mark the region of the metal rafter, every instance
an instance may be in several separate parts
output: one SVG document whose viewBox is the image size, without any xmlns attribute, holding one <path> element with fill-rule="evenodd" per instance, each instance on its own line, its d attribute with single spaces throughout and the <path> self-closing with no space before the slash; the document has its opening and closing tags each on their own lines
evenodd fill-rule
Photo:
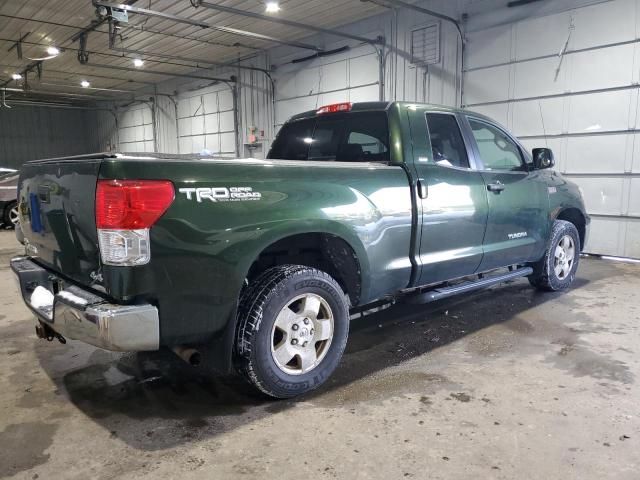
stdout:
<svg viewBox="0 0 640 480">
<path fill-rule="evenodd" d="M 235 83 L 236 79 L 232 76 L 231 78 L 225 78 L 204 76 L 200 75 L 186 74 L 145 69 L 143 73 L 154 75 L 168 76 L 212 81 L 217 82 Z M 91 64 L 91 68 L 100 68 L 116 70 L 130 72 L 141 73 L 141 69 L 110 65 L 105 65 Z"/>
<path fill-rule="evenodd" d="M 459 21 L 452 17 L 444 14 L 439 13 L 434 11 L 408 2 L 403 0 L 380 0 L 374 3 L 381 4 L 385 4 L 399 7 L 404 8 L 422 13 L 428 15 L 453 23 L 457 30 L 460 36 L 462 42 L 464 42 L 464 37 L 462 29 Z"/>
<path fill-rule="evenodd" d="M 138 69 L 122 67 L 117 67 L 124 70 L 139 73 L 144 73 L 159 74 L 173 76 L 181 76 L 186 77 L 186 74 L 177 74 L 155 71 L 146 69 L 142 70 Z M 152 56 L 167 57 L 171 57 L 197 63 L 197 60 L 165 55 L 156 55 L 144 52 L 130 51 L 132 52 Z M 178 63 L 166 62 L 152 60 L 152 62 L 157 63 L 184 67 L 193 68 L 198 68 L 198 66 L 187 65 Z M 225 79 L 213 77 L 206 77 L 192 76 L 192 78 L 216 81 L 232 81 L 229 79 Z M 90 52 L 98 55 L 121 59 L 123 58 L 122 56 L 113 54 L 97 52 Z M 87 64 L 91 67 L 102 68 L 110 68 L 111 66 L 95 64 Z M 36 46 L 46 46 L 46 44 L 24 41 L 25 44 Z M 10 42 L 13 40 L 0 38 L 0 42 Z M 64 50 L 79 51 L 78 49 L 68 47 Z M 261 71 L 263 70 L 256 67 L 244 67 Z M 214 62 L 208 62 L 202 59 L 202 63 L 217 64 Z M 32 71 L 34 67 L 28 67 L 24 70 Z M 235 65 L 224 65 L 230 68 L 235 68 Z M 113 49 L 117 51 L 125 51 L 128 49 Z M 77 72 L 67 72 L 70 73 L 75 73 L 80 74 Z M 137 82 L 140 83 L 149 83 L 147 82 Z"/>
<path fill-rule="evenodd" d="M 230 44 L 206 39 L 202 39 L 188 35 L 180 35 L 164 32 L 133 23 L 129 23 L 125 25 L 120 26 L 124 29 L 130 29 L 140 32 L 147 33 L 185 40 L 208 45 L 219 46 L 230 48 L 243 48 L 255 50 L 258 48 L 248 45 L 239 43 L 235 44 Z M 28 18 L 14 15 L 0 14 L 0 18 L 7 18 L 13 20 L 20 20 L 22 21 L 67 28 L 78 30 L 85 30 L 86 27 L 81 27 L 64 23 L 45 20 Z M 96 28 L 92 31 L 99 34 L 108 35 L 110 32 Z"/>
<path fill-rule="evenodd" d="M 234 35 L 242 36 L 264 41 L 286 45 L 316 51 L 322 51 L 322 49 L 316 46 L 310 44 L 288 40 L 281 39 L 274 37 L 244 30 L 214 25 L 180 16 L 143 8 L 97 0 L 93 0 L 93 5 L 97 7 L 101 7 L 124 10 L 130 13 L 159 18 L 198 27 L 205 29 L 210 29 Z"/>
<path fill-rule="evenodd" d="M 301 29 L 346 38 L 364 43 L 375 44 L 383 43 L 380 38 L 370 39 L 336 30 L 303 23 L 276 17 L 273 17 L 231 7 L 221 5 L 199 0 L 192 0 L 193 7 L 202 7 L 236 15 L 248 17 Z"/>
<path fill-rule="evenodd" d="M 218 62 L 206 59 L 187 57 L 165 54 L 151 52 L 143 50 L 115 47 L 115 46 L 110 49 L 122 53 L 142 56 L 147 57 L 152 57 L 163 58 L 171 60 L 176 60 L 195 63 L 194 68 L 210 68 L 208 67 L 202 67 L 201 64 L 223 68 L 241 69 L 264 72 L 271 72 L 271 70 L 261 68 L 230 63 Z"/>
</svg>

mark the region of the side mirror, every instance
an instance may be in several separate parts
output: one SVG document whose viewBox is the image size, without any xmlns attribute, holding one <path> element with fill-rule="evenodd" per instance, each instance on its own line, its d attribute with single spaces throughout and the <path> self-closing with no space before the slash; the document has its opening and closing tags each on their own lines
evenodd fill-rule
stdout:
<svg viewBox="0 0 640 480">
<path fill-rule="evenodd" d="M 536 148 L 532 150 L 533 161 L 534 169 L 546 169 L 551 168 L 555 165 L 554 156 L 552 150 L 548 148 Z"/>
</svg>

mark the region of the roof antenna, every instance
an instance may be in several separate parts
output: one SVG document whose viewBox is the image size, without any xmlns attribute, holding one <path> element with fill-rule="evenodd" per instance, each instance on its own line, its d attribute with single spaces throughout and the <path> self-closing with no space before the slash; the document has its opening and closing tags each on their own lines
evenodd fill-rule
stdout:
<svg viewBox="0 0 640 480">
<path fill-rule="evenodd" d="M 316 97 L 315 109 L 317 110 L 318 108 L 319 97 L 321 93 L 323 74 L 323 69 L 320 65 L 319 70 L 318 90 L 317 92 Z"/>
<path fill-rule="evenodd" d="M 542 101 L 538 100 L 539 111 L 541 119 L 542 126 L 545 143 L 545 147 L 548 148 L 547 137 L 544 120 L 543 114 L 541 106 L 541 102 Z"/>
</svg>

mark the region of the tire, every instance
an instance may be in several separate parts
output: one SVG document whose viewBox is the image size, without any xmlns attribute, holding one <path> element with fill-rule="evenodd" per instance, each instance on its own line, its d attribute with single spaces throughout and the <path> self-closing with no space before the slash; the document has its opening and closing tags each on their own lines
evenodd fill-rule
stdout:
<svg viewBox="0 0 640 480">
<path fill-rule="evenodd" d="M 542 259 L 531 265 L 535 271 L 528 278 L 531 285 L 541 290 L 548 291 L 556 291 L 563 290 L 569 287 L 575 278 L 580 256 L 580 239 L 578 231 L 572 223 L 561 220 L 556 220 L 553 225 L 547 249 Z"/>
<path fill-rule="evenodd" d="M 18 202 L 14 201 L 7 204 L 4 210 L 2 220 L 5 226 L 13 228 L 17 227 L 18 217 L 17 207 L 17 203 Z"/>
<path fill-rule="evenodd" d="M 284 265 L 271 268 L 263 273 L 245 289 L 241 295 L 237 319 L 238 326 L 236 340 L 236 369 L 251 384 L 266 395 L 276 398 L 290 398 L 310 391 L 323 384 L 339 364 L 347 342 L 349 323 L 348 307 L 345 295 L 336 281 L 326 273 L 310 267 L 295 265 Z"/>
</svg>

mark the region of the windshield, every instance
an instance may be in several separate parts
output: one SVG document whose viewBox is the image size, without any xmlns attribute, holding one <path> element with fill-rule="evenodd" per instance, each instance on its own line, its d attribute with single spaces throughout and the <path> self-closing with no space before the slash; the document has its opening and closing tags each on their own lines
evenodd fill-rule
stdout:
<svg viewBox="0 0 640 480">
<path fill-rule="evenodd" d="M 322 116 L 293 121 L 283 125 L 268 155 L 268 159 L 360 162 L 389 162 L 389 136 L 386 112 L 363 112 Z"/>
</svg>

